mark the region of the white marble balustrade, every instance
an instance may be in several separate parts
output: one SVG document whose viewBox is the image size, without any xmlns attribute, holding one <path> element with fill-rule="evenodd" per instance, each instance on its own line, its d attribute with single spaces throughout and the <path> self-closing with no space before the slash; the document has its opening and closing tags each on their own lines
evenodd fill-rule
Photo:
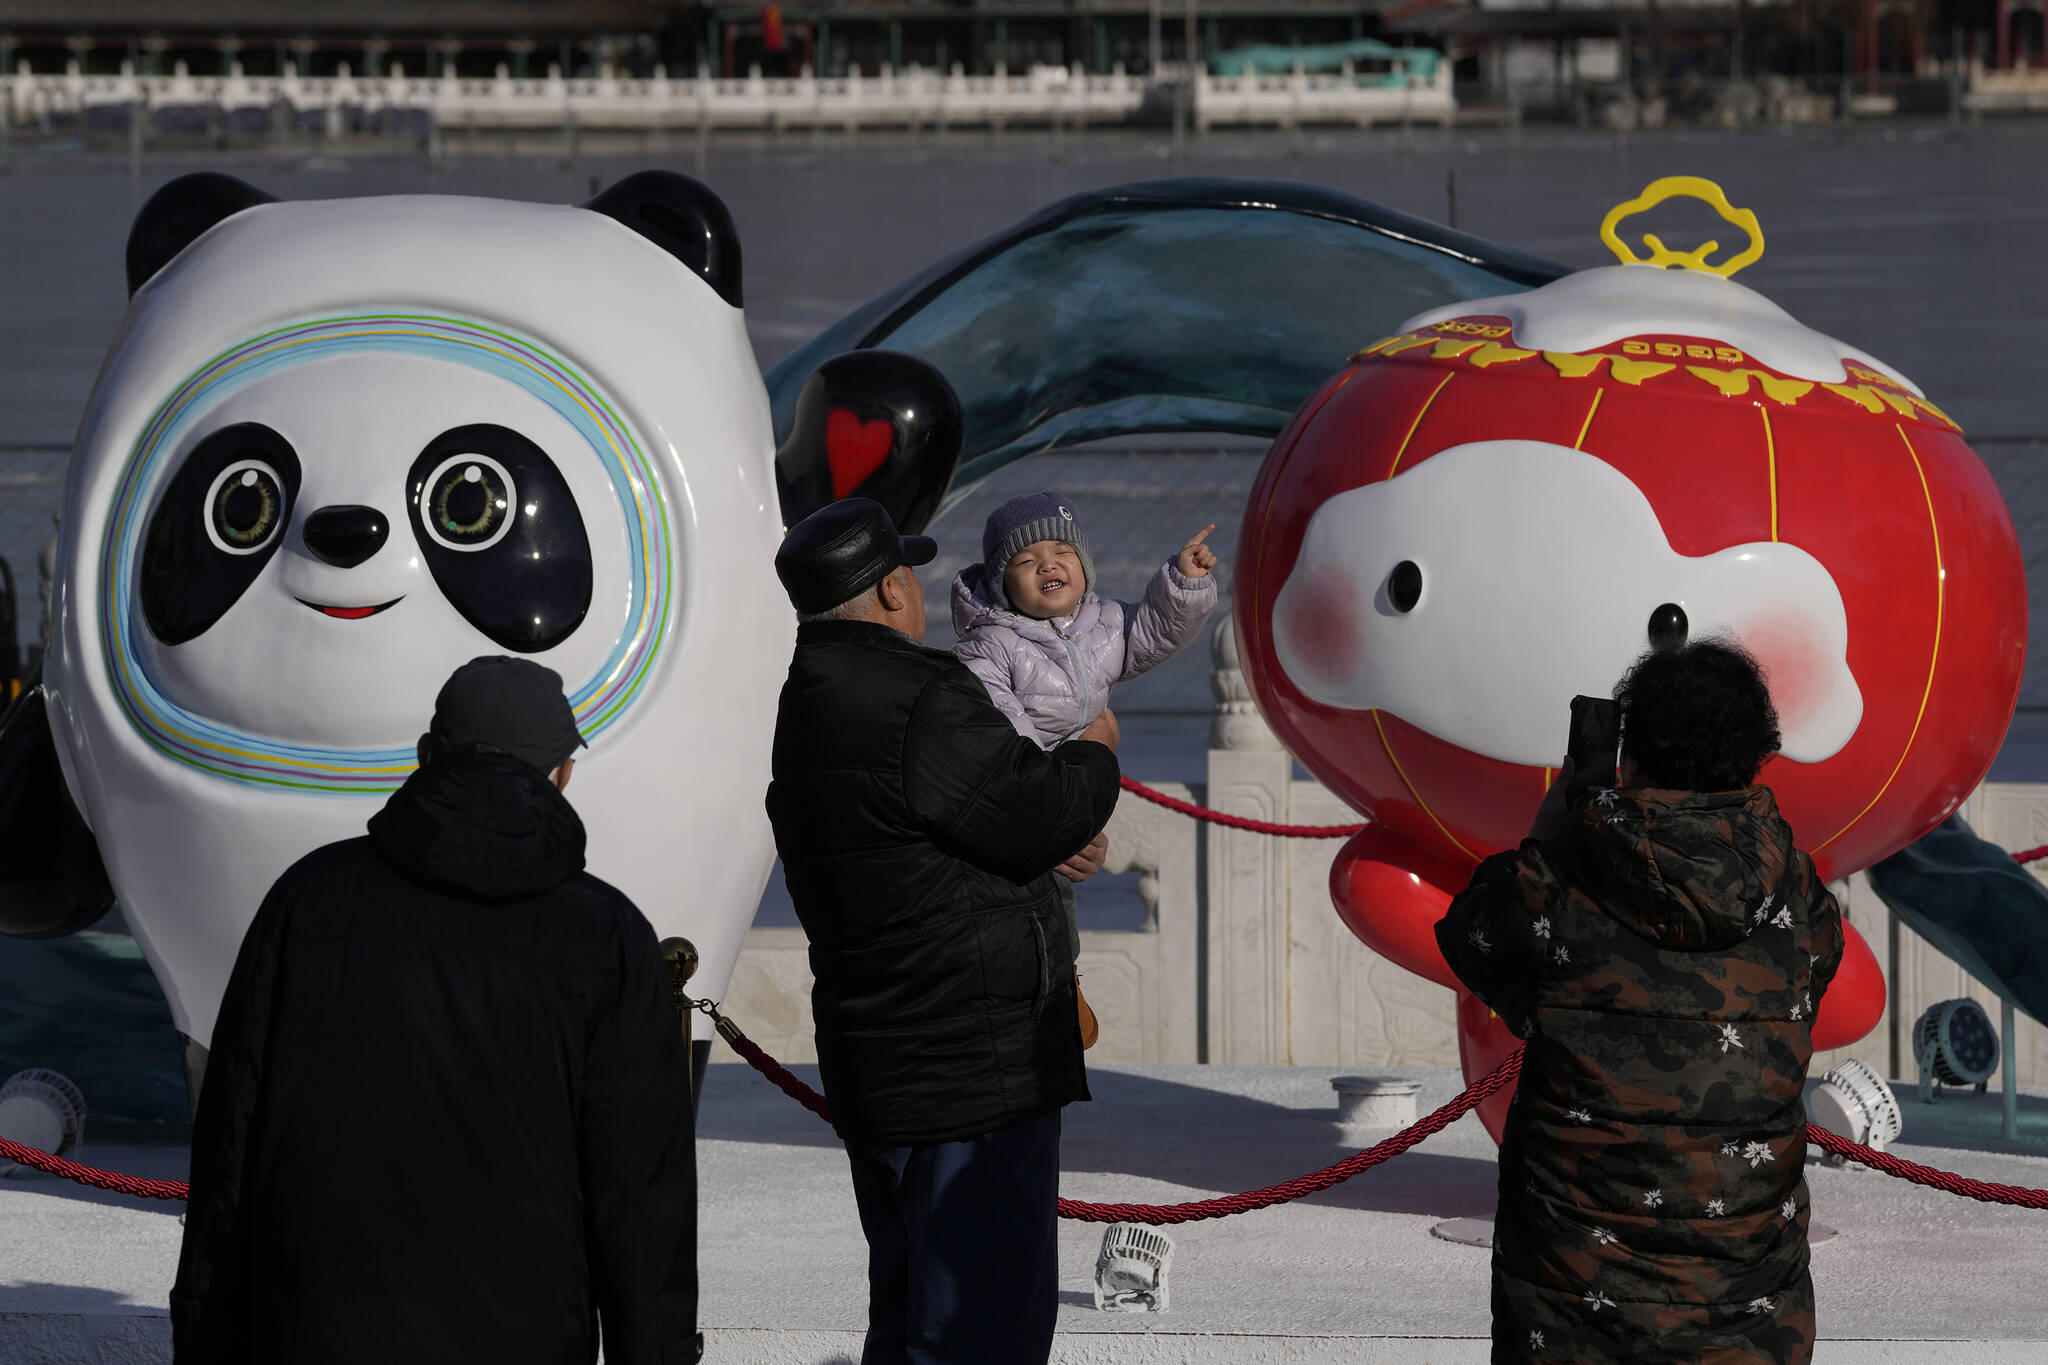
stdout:
<svg viewBox="0 0 2048 1365">
<path fill-rule="evenodd" d="M 982 126 L 1052 124 L 1073 128 L 1128 120 L 1145 104 L 1148 83 L 1117 68 L 1104 76 L 1050 65 L 970 76 L 956 63 L 949 72 L 883 69 L 880 75 L 764 77 L 757 68 L 741 78 L 670 74 L 659 67 L 649 78 L 625 77 L 606 67 L 593 77 L 565 78 L 555 66 L 542 78 L 514 79 L 502 65 L 492 78 L 410 75 L 396 63 L 388 74 L 358 77 L 345 65 L 334 76 L 248 76 L 237 63 L 227 75 L 194 76 L 180 62 L 169 75 L 82 74 L 75 63 L 63 74 L 32 74 L 24 61 L 13 74 L 0 74 L 0 109 L 17 128 L 81 117 L 93 111 L 208 109 L 224 116 L 245 110 L 280 111 L 299 125 L 312 113 L 329 136 L 340 137 L 354 120 L 392 111 L 428 115 L 439 129 L 542 130 L 571 126 L 593 130 Z M 1450 122 L 1455 112 L 1447 63 L 1430 76 L 1323 74 L 1195 76 L 1194 121 L 1197 127 Z"/>
<path fill-rule="evenodd" d="M 126 68 L 118 75 L 31 74 L 24 63 L 13 75 L 0 75 L 0 105 L 17 127 L 102 109 L 210 108 L 225 114 L 248 109 L 327 114 L 326 129 L 338 137 L 352 118 L 392 111 L 430 115 L 437 128 L 505 130 L 560 128 L 566 124 L 594 130 L 770 127 L 859 127 L 1057 123 L 1070 127 L 1125 120 L 1144 101 L 1144 82 L 1117 69 L 1106 76 L 1042 65 L 1019 73 L 967 76 L 956 63 L 949 74 L 918 68 L 819 79 L 807 68 L 797 76 L 717 78 L 702 70 L 693 76 L 673 76 L 659 68 L 648 78 L 624 77 L 606 68 L 594 77 L 569 79 L 552 67 L 543 79 L 513 79 L 502 66 L 495 78 L 413 77 L 396 64 L 387 76 L 355 76 L 345 66 L 332 77 L 247 77 L 237 64 L 226 76 L 193 76 L 180 63 L 171 75 L 141 76 Z"/>
</svg>

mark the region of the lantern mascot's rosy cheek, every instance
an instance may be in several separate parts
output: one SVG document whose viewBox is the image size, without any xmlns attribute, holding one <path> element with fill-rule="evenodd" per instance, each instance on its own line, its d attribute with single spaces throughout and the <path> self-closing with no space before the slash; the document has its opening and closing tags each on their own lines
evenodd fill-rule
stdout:
<svg viewBox="0 0 2048 1365">
<path fill-rule="evenodd" d="M 1568 704 L 1575 694 L 1604 696 L 1652 641 L 1693 634 L 1736 639 L 1760 660 L 1782 718 L 1783 750 L 1761 773 L 1824 879 L 1841 878 L 1907 846 L 1943 821 L 1984 776 L 2013 715 L 2024 650 L 2024 577 L 2011 520 L 1987 471 L 1951 420 L 1907 379 L 1870 356 L 1813 331 L 1727 276 L 1762 253 L 1761 232 L 1709 182 L 1674 177 L 1611 213 L 1602 233 L 1625 263 L 1569 275 L 1534 290 L 1422 311 L 1361 351 L 1298 411 L 1267 457 L 1249 503 L 1239 577 L 1241 646 L 1261 708 L 1291 751 L 1372 821 L 1337 857 L 1331 884 L 1340 915 L 1368 946 L 1412 971 L 1455 989 L 1432 929 L 1480 856 L 1518 843 L 1563 754 Z M 1750 233 L 1749 249 L 1718 267 L 1705 264 L 1714 244 L 1680 256 L 1650 236 L 1641 261 L 1614 234 L 1619 218 L 1675 194 L 1703 197 Z M 1846 958 L 1816 1017 L 1814 1047 L 1841 1047 L 1867 1034 L 1884 1008 L 1884 981 L 1867 943 L 1849 926 Z M 1458 1032 L 1467 1077 L 1488 1071 L 1519 1042 L 1472 996 L 1460 991 Z M 1498 1136 L 1503 1095 L 1481 1110 Z"/>
</svg>

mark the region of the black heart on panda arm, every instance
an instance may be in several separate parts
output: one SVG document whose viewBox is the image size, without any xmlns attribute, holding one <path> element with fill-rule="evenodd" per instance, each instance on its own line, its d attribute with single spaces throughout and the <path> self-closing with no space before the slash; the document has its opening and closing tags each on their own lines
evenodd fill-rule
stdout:
<svg viewBox="0 0 2048 1365">
<path fill-rule="evenodd" d="M 210 228 L 245 209 L 277 201 L 277 197 L 234 177 L 212 172 L 186 174 L 165 184 L 147 201 L 132 225 L 124 256 L 129 294 L 133 294 Z"/>
<path fill-rule="evenodd" d="M 920 533 L 936 513 L 954 475 L 962 451 L 964 427 L 961 405 L 950 384 L 936 368 L 912 355 L 864 348 L 827 359 L 807 380 L 797 400 L 790 434 L 777 453 L 776 464 L 784 523 L 792 526 L 819 508 L 850 495 L 870 498 L 887 509 L 901 534 Z"/>
<path fill-rule="evenodd" d="M 739 236 L 728 208 L 712 189 L 691 177 L 668 171 L 644 171 L 629 175 L 580 206 L 611 218 L 672 255 L 702 277 L 731 307 L 742 308 L 741 254 Z"/>
</svg>

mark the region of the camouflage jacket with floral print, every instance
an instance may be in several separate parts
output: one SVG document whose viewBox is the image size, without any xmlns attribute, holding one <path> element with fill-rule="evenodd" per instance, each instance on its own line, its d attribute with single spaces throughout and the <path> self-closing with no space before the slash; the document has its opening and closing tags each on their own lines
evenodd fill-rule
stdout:
<svg viewBox="0 0 2048 1365">
<path fill-rule="evenodd" d="M 1438 941 L 1457 976 L 1528 1043 L 1502 1146 L 1494 1267 L 1495 1361 L 1712 1361 L 1719 1365 L 1808 1361 L 1813 1337 L 1813 1298 L 1807 1269 L 1804 1089 L 1814 1012 L 1844 951 L 1840 912 L 1764 787 L 1717 794 L 1604 789 L 1580 803 L 1559 836 L 1484 860 L 1437 928 Z"/>
</svg>

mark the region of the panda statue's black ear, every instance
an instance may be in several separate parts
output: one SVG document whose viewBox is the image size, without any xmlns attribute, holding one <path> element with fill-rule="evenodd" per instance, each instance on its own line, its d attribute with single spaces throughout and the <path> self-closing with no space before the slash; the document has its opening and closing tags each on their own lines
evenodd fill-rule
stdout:
<svg viewBox="0 0 2048 1365">
<path fill-rule="evenodd" d="M 208 229 L 247 208 L 276 201 L 276 197 L 234 177 L 209 171 L 184 175 L 161 187 L 139 212 L 128 238 L 125 257 L 128 290 L 131 295 Z"/>
<path fill-rule="evenodd" d="M 868 497 L 887 508 L 900 532 L 920 533 L 936 514 L 954 476 L 963 446 L 964 424 L 961 406 L 951 385 L 933 365 L 906 353 L 862 348 L 827 359 L 809 378 L 798 397 L 791 431 L 775 457 L 783 521 L 790 526 L 829 503 L 850 496 Z"/>
<path fill-rule="evenodd" d="M 668 171 L 643 171 L 625 177 L 581 206 L 609 217 L 663 249 L 704 278 L 727 303 L 736 308 L 742 307 L 740 239 L 728 209 L 713 190 L 691 177 Z"/>
</svg>

